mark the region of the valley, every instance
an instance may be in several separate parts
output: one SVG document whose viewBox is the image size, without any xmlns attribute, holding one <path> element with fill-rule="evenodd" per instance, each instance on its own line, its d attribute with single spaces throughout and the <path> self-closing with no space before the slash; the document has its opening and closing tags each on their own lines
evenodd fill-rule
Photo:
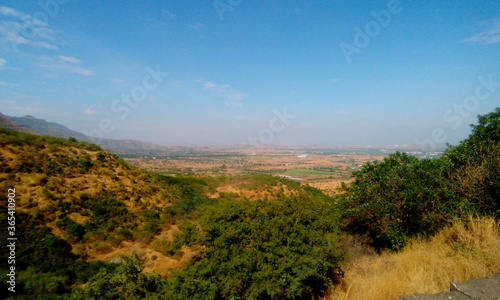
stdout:
<svg viewBox="0 0 500 300">
<path fill-rule="evenodd" d="M 359 169 L 367 162 L 379 161 L 388 155 L 397 151 L 404 151 L 411 152 L 418 156 L 425 156 L 419 150 L 412 147 L 393 146 L 385 147 L 380 146 L 308 147 L 276 146 L 263 149 L 250 148 L 214 147 L 187 148 L 185 147 L 173 148 L 169 151 L 155 151 L 133 152 L 120 154 L 128 163 L 145 170 L 171 176 L 195 176 L 204 177 L 249 174 L 264 174 L 291 179 L 318 188 L 331 195 L 335 193 L 336 188 L 340 187 L 341 183 L 350 181 L 352 177 L 352 172 Z M 437 152 L 430 154 L 434 157 L 440 156 L 442 152 Z"/>
<path fill-rule="evenodd" d="M 263 149 L 220 147 L 165 147 L 161 149 L 132 149 L 115 154 L 88 142 L 4 129 L 0 129 L 0 190 L 16 190 L 16 230 L 23 239 L 16 242 L 16 269 L 23 296 L 42 295 L 56 299 L 92 299 L 108 295 L 123 300 L 131 295 L 137 299 L 208 299 L 226 299 L 237 297 L 245 299 L 280 297 L 284 299 L 368 299 L 377 292 L 375 299 L 387 299 L 422 291 L 430 293 L 442 291 L 450 280 L 464 280 L 493 274 L 500 269 L 497 251 L 500 240 L 498 219 L 498 124 L 500 109 L 482 118 L 468 139 L 441 152 L 424 154 L 409 146 L 378 147 L 276 146 Z M 432 253 L 434 261 L 447 261 L 453 265 L 440 274 L 439 263 L 424 264 Z M 402 277 L 398 270 L 410 275 L 408 280 L 394 280 Z M 423 271 L 438 277 L 417 277 Z M 5 273 L 9 266 L 2 260 L 0 267 Z M 1 215 L 0 222 L 7 225 L 7 215 Z M 391 284 L 391 293 L 384 293 L 386 284 Z M 371 273 L 384 274 L 375 278 Z M 5 247 L 0 254 L 7 255 Z"/>
</svg>

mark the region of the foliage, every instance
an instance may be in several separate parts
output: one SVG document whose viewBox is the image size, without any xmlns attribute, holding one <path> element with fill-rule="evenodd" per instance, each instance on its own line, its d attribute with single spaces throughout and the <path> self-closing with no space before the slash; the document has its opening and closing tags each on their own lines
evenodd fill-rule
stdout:
<svg viewBox="0 0 500 300">
<path fill-rule="evenodd" d="M 275 298 L 298 299 L 320 294 L 331 284 L 331 275 L 339 271 L 339 263 L 343 258 L 338 246 L 336 218 L 331 205 L 322 199 L 316 199 L 305 194 L 301 196 L 273 201 L 224 201 L 209 208 L 200 221 L 201 231 L 196 238 L 198 243 L 207 248 L 199 257 L 177 274 L 168 284 L 166 291 L 167 299 L 253 299 Z"/>
<path fill-rule="evenodd" d="M 125 204 L 121 201 L 112 198 L 95 196 L 91 197 L 83 194 L 81 198 L 82 202 L 82 207 L 88 209 L 91 213 L 91 219 L 86 224 L 87 229 L 97 228 L 104 233 L 107 232 L 112 232 L 117 227 L 127 223 L 133 219 L 134 215 L 126 209 Z"/>
<path fill-rule="evenodd" d="M 86 231 L 86 230 L 83 226 L 67 217 L 68 216 L 63 216 L 63 217 L 58 220 L 57 220 L 55 224 L 59 227 L 65 230 L 68 235 L 70 240 L 73 241 L 78 241 L 82 239 Z"/>
<path fill-rule="evenodd" d="M 78 141 L 74 138 L 70 138 L 67 140 L 63 138 L 54 137 L 52 136 L 38 135 L 0 128 L 0 146 L 11 145 L 22 145 L 26 144 L 30 146 L 33 146 L 39 149 L 44 149 L 47 147 L 52 145 L 57 146 L 75 147 L 85 149 L 89 151 L 98 151 L 103 150 L 97 145 L 82 141 Z"/>
<path fill-rule="evenodd" d="M 210 199 L 206 197 L 203 191 L 207 184 L 207 183 L 202 180 L 197 178 L 181 177 L 175 177 L 165 176 L 157 174 L 155 177 L 155 182 L 159 185 L 164 187 L 168 186 L 169 190 L 175 194 L 172 200 L 174 206 L 173 210 L 185 215 L 188 215 L 194 212 L 200 207 L 209 203 L 210 203 Z"/>
<path fill-rule="evenodd" d="M 111 269 L 103 268 L 86 283 L 84 287 L 78 289 L 74 289 L 70 299 L 136 299 L 144 299 L 156 294 L 162 286 L 162 280 L 160 276 L 156 274 L 147 274 L 141 273 L 143 265 L 136 253 L 131 256 L 122 256 L 121 261 L 115 268 Z"/>
<path fill-rule="evenodd" d="M 383 162 L 374 162 L 365 164 L 361 170 L 353 172 L 355 180 L 350 186 L 344 187 L 345 193 L 342 198 L 342 209 L 348 230 L 357 233 L 368 234 L 376 247 L 389 247 L 397 249 L 405 245 L 409 239 L 419 234 L 432 234 L 444 223 L 453 212 L 461 209 L 455 196 L 447 189 L 446 180 L 440 160 L 421 160 L 400 152 L 388 156 Z"/>
<path fill-rule="evenodd" d="M 350 232 L 367 235 L 372 238 L 374 245 L 380 248 L 389 247 L 393 249 L 399 249 L 415 236 L 433 234 L 442 226 L 456 217 L 463 217 L 474 213 L 499 216 L 500 209 L 500 107 L 495 112 L 479 117 L 479 124 L 472 126 L 473 130 L 469 138 L 455 147 L 449 147 L 441 158 L 432 160 L 425 159 L 421 160 L 403 153 L 392 154 L 381 162 L 368 163 L 359 171 L 353 173 L 355 180 L 351 185 L 343 187 L 343 193 L 340 197 L 341 208 L 344 213 L 345 228 Z"/>
<path fill-rule="evenodd" d="M 481 214 L 500 216 L 500 106 L 494 112 L 478 117 L 478 125 L 472 125 L 472 133 L 467 140 L 463 141 L 456 147 L 449 147 L 445 154 L 447 165 L 448 163 L 448 175 L 453 181 L 453 189 L 461 196 L 468 199 L 477 209 Z"/>
<path fill-rule="evenodd" d="M 70 293 L 72 286 L 76 283 L 83 283 L 96 274 L 99 269 L 106 268 L 107 264 L 102 262 L 89 263 L 71 252 L 72 248 L 67 242 L 51 234 L 49 228 L 42 225 L 41 221 L 20 211 L 16 212 L 16 234 L 22 237 L 22 242 L 16 243 L 16 273 L 19 274 L 16 291 L 16 296 L 22 298 L 26 295 L 26 299 L 58 299 L 58 297 Z M 8 269 L 7 260 L 0 260 L 0 268 L 3 272 Z M 0 254 L 3 257 L 8 257 L 8 247 L 1 247 Z M 0 217 L 0 222 L 7 223 L 6 217 L 3 213 Z M 2 282 L 2 288 L 6 290 L 5 282 Z"/>
</svg>

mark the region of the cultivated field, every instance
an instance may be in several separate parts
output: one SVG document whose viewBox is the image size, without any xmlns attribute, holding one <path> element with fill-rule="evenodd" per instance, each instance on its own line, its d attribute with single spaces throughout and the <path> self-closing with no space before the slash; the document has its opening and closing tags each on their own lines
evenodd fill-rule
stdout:
<svg viewBox="0 0 500 300">
<path fill-rule="evenodd" d="M 363 147 L 297 148 L 239 149 L 216 147 L 204 147 L 202 148 L 175 148 L 170 151 L 158 152 L 148 152 L 123 155 L 126 161 L 143 169 L 167 175 L 181 176 L 185 175 L 206 176 L 213 176 L 247 174 L 267 174 L 288 177 L 320 189 L 331 194 L 344 182 L 350 181 L 352 175 L 352 171 L 358 169 L 365 163 L 370 161 L 381 160 L 390 153 L 397 151 L 412 151 L 412 149 L 401 148 Z"/>
</svg>

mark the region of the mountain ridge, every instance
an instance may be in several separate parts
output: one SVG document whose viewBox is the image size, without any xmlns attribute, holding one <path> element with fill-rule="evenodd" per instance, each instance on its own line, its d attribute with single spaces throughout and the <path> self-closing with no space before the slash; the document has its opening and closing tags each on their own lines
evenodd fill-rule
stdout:
<svg viewBox="0 0 500 300">
<path fill-rule="evenodd" d="M 8 116 L 0 112 L 0 128 L 2 128 L 19 131 L 64 138 L 74 138 L 80 141 L 91 142 L 99 145 L 104 149 L 119 154 L 130 152 L 149 150 L 165 150 L 169 148 L 167 147 L 152 143 L 145 142 L 137 140 L 131 140 L 127 139 L 123 140 L 113 139 L 100 139 L 89 137 L 79 132 L 73 130 L 61 124 L 54 122 L 50 122 L 43 119 L 37 118 L 31 115 L 27 115 L 20 117 Z"/>
</svg>

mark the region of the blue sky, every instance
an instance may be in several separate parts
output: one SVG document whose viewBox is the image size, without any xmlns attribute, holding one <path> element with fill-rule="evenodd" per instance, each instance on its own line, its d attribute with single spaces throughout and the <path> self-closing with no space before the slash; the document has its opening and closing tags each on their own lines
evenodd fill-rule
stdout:
<svg viewBox="0 0 500 300">
<path fill-rule="evenodd" d="M 249 139 L 259 144 L 384 145 L 420 143 L 424 145 L 454 143 L 466 138 L 477 115 L 489 112 L 500 105 L 500 1 L 293 1 L 227 0 L 205 1 L 52 0 L 28 1 L 2 1 L 0 5 L 0 112 L 19 117 L 27 114 L 66 125 L 72 129 L 107 138 L 136 139 L 163 144 L 212 145 L 249 143 Z"/>
</svg>

